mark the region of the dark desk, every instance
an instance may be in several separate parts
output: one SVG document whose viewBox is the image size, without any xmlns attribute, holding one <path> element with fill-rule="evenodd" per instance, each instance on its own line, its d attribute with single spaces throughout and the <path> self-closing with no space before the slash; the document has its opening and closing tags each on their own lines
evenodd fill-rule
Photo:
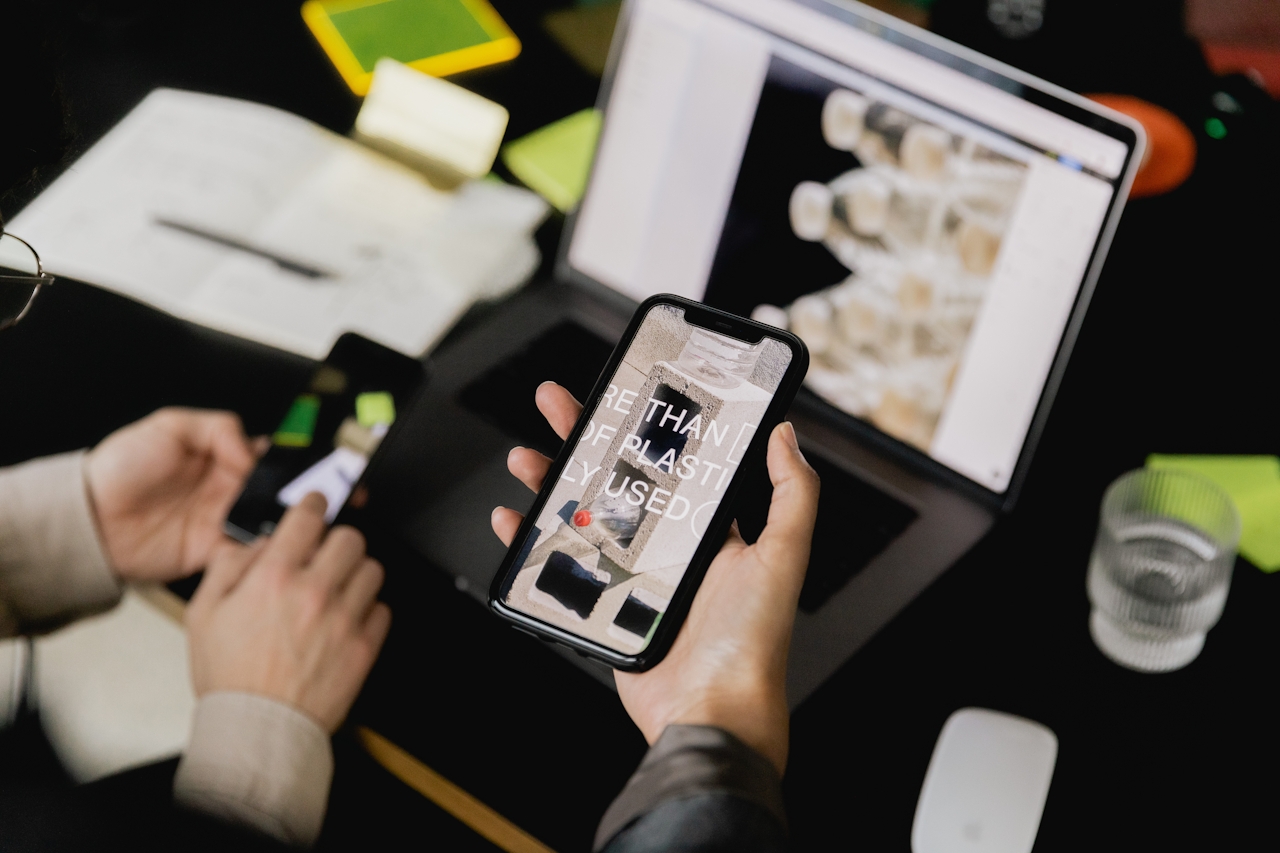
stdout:
<svg viewBox="0 0 1280 853">
<path fill-rule="evenodd" d="M 1102 490 L 1151 452 L 1269 453 L 1279 449 L 1271 409 L 1277 289 L 1269 254 L 1275 238 L 1275 119 L 1255 119 L 1256 130 L 1215 143 L 1200 132 L 1201 162 L 1191 181 L 1168 197 L 1132 202 L 1127 211 L 1019 506 L 980 545 L 886 628 L 795 714 L 787 795 L 797 848 L 906 850 L 918 790 L 941 722 L 955 709 L 972 704 L 1026 715 L 1056 730 L 1061 750 L 1036 849 L 1228 847 L 1236 838 L 1269 837 L 1273 767 L 1280 763 L 1280 739 L 1264 696 L 1279 639 L 1280 581 L 1240 562 L 1224 617 L 1198 660 L 1181 672 L 1158 676 L 1132 674 L 1106 661 L 1088 639 L 1084 573 Z M 351 718 L 389 737 L 559 851 L 585 850 L 599 815 L 636 764 L 645 747 L 612 693 L 533 641 L 505 628 L 395 540 L 373 531 L 373 548 L 389 567 L 386 597 L 397 614 L 391 638 Z M 311 366 L 305 360 L 176 321 L 128 300 L 74 283 L 61 283 L 41 297 L 28 320 L 0 337 L 0 464 L 85 445 L 162 404 L 235 408 L 253 432 L 265 432 Z M 213 18 L 201 6 L 68 2 L 56 3 L 68 101 L 86 146 L 155 85 L 183 86 L 265 101 L 345 132 L 358 107 L 304 30 L 294 1 L 223 4 Z M 494 849 L 375 766 L 346 734 L 339 739 L 330 842 L 378 844 L 409 835 L 445 849 Z M 512 137 L 592 103 L 597 83 L 548 42 L 537 23 L 545 4 L 508 0 L 496 4 L 525 43 L 523 56 L 506 67 L 473 73 L 459 81 L 509 106 Z M 1195 128 L 1197 106 L 1218 84 L 1191 69 L 1164 100 Z M 553 221 L 539 233 L 545 256 L 551 256 L 560 227 Z M 1127 90 L 1160 101 L 1158 84 L 1147 80 Z"/>
</svg>

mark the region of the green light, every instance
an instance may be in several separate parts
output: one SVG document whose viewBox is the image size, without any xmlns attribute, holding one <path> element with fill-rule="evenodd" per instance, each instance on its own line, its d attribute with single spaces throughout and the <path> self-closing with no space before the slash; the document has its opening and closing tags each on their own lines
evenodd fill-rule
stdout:
<svg viewBox="0 0 1280 853">
<path fill-rule="evenodd" d="M 1211 117 L 1205 121 L 1205 131 L 1211 138 L 1218 139 L 1223 139 L 1227 134 L 1227 129 L 1223 121 L 1215 117 Z"/>
</svg>

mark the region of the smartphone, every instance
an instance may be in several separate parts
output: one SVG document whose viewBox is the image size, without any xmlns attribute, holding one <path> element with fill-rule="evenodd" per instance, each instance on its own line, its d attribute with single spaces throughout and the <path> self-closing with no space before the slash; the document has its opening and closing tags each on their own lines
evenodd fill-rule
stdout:
<svg viewBox="0 0 1280 853">
<path fill-rule="evenodd" d="M 406 411 L 424 383 L 425 372 L 421 362 L 351 332 L 341 336 L 311 377 L 307 386 L 292 401 L 271 438 L 271 445 L 252 473 L 223 526 L 227 534 L 245 543 L 273 532 L 285 510 L 311 492 L 322 492 L 328 501 L 326 520 L 331 523 L 346 504 L 357 510 L 369 499 L 363 478 L 382 445 L 392 440 L 398 415 Z"/>
<path fill-rule="evenodd" d="M 491 585 L 490 608 L 517 627 L 628 672 L 646 670 L 660 661 L 674 641 L 705 572 L 724 541 L 732 519 L 733 499 L 746 471 L 763 464 L 769 434 L 788 409 L 808 368 L 808 352 L 795 335 L 675 296 L 661 294 L 642 303 L 594 389 Z"/>
</svg>

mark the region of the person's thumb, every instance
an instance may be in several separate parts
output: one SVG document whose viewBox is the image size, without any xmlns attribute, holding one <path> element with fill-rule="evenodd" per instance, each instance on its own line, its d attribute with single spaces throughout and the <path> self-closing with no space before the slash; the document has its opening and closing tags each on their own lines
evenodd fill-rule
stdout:
<svg viewBox="0 0 1280 853">
<path fill-rule="evenodd" d="M 776 427 L 770 437 L 767 453 L 768 472 L 774 488 L 766 525 L 756 544 L 761 561 L 771 568 L 801 580 L 807 567 L 818 504 L 820 485 L 818 475 L 808 464 L 799 448 L 793 426 L 787 421 Z"/>
</svg>

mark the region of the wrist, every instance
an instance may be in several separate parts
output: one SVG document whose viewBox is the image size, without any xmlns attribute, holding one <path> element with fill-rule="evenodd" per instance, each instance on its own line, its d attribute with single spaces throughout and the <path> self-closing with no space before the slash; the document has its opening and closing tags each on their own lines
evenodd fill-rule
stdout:
<svg viewBox="0 0 1280 853">
<path fill-rule="evenodd" d="M 712 726 L 726 731 L 767 759 L 782 776 L 785 770 L 789 746 L 789 715 L 784 696 L 777 695 L 777 691 L 752 690 L 748 692 L 720 693 L 709 694 L 699 699 L 668 721 L 668 725 L 695 725 Z"/>
</svg>

